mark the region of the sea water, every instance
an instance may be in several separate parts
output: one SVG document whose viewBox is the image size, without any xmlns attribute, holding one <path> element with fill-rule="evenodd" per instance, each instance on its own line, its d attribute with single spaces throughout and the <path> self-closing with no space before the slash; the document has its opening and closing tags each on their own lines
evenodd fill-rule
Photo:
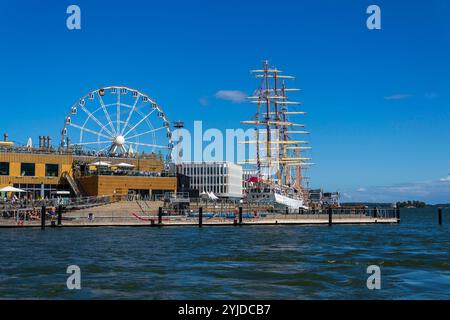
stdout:
<svg viewBox="0 0 450 320">
<path fill-rule="evenodd" d="M 444 211 L 443 227 L 438 225 L 437 209 L 403 210 L 401 225 L 272 226 L 216 227 L 120 228 L 103 228 L 21 229 L 0 229 L 0 299 L 14 298 L 25 299 L 402 299 L 450 299 L 450 211 Z M 81 290 L 69 290 L 66 284 L 68 267 L 74 265 L 80 268 Z M 369 290 L 367 286 L 368 266 L 380 266 L 381 290 Z"/>
</svg>

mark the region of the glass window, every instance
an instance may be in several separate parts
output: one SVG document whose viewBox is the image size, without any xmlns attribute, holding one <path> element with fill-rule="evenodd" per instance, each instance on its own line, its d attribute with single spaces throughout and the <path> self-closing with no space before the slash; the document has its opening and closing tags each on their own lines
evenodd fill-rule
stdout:
<svg viewBox="0 0 450 320">
<path fill-rule="evenodd" d="M 10 172 L 10 166 L 9 162 L 0 162 L 0 175 L 3 176 L 9 176 Z"/>
<path fill-rule="evenodd" d="M 48 177 L 58 177 L 59 173 L 59 165 L 57 164 L 46 164 L 45 167 L 45 176 Z"/>
<path fill-rule="evenodd" d="M 33 163 L 22 163 L 21 166 L 21 176 L 35 176 L 35 164 Z"/>
</svg>

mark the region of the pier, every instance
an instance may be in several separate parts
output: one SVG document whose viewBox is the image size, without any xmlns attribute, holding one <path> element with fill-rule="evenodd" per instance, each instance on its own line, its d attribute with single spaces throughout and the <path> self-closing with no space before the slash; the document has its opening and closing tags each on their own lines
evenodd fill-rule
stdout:
<svg viewBox="0 0 450 320">
<path fill-rule="evenodd" d="M 295 225 L 322 225 L 327 226 L 351 224 L 396 224 L 400 222 L 398 209 L 390 208 L 356 208 L 352 209 L 346 208 L 331 208 L 307 210 L 301 208 L 295 213 L 278 212 L 265 207 L 248 205 L 244 206 L 220 206 L 203 203 L 198 203 L 198 207 L 193 210 L 175 210 L 164 207 L 164 203 L 160 201 L 129 200 L 113 202 L 107 204 L 77 209 L 69 209 L 62 206 L 50 209 L 43 206 L 37 209 L 39 215 L 32 218 L 23 215 L 0 219 L 0 228 L 46 228 L 125 227 L 185 227 L 244 226 Z M 43 216 L 42 210 L 46 210 Z"/>
</svg>

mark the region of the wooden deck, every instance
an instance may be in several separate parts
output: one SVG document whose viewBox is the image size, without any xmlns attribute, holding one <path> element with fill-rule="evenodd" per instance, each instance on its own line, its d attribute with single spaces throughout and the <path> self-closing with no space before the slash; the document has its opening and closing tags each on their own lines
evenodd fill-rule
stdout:
<svg viewBox="0 0 450 320">
<path fill-rule="evenodd" d="M 163 203 L 154 201 L 148 202 L 123 201 L 101 206 L 87 208 L 63 213 L 62 225 L 60 227 L 66 228 L 109 227 L 199 227 L 198 212 L 196 216 L 172 216 L 164 213 L 161 218 L 163 223 L 158 224 L 158 212 Z M 242 217 L 242 223 L 235 222 L 238 218 L 233 209 L 229 208 L 223 211 L 219 208 L 206 208 L 202 221 L 202 227 L 223 226 L 257 226 L 280 225 L 329 225 L 329 215 L 324 212 L 311 214 L 278 214 L 266 213 L 262 208 L 256 216 L 247 212 Z M 338 210 L 332 216 L 332 225 L 339 225 L 352 224 L 356 225 L 371 224 L 396 224 L 400 221 L 393 216 L 381 211 L 375 216 L 363 212 L 359 214 L 355 211 L 343 214 Z M 27 220 L 22 225 L 18 225 L 15 219 L 0 218 L 0 228 L 41 228 L 41 220 Z M 214 211 L 229 213 L 228 217 L 216 215 L 211 217 Z M 46 227 L 51 227 L 51 221 L 47 217 Z M 95 218 L 92 221 L 88 219 L 91 215 Z"/>
<path fill-rule="evenodd" d="M 91 221 L 84 219 L 69 221 L 63 221 L 61 226 L 55 226 L 58 228 L 74 228 L 107 227 L 199 227 L 198 219 L 163 220 L 162 224 L 157 224 L 157 217 L 154 222 L 148 221 L 139 221 L 119 219 L 111 221 L 104 219 Z M 232 220 L 216 219 L 210 219 L 202 223 L 202 227 L 225 226 L 252 226 L 297 225 L 329 225 L 329 218 L 315 217 L 302 217 L 300 218 L 275 218 L 253 219 L 244 219 L 243 224 L 236 223 Z M 381 219 L 376 219 L 368 217 L 341 217 L 333 219 L 332 225 L 345 225 L 390 224 L 397 224 L 399 221 L 395 218 Z M 41 228 L 40 221 L 26 222 L 21 226 L 17 225 L 14 221 L 6 220 L 8 221 L 0 221 L 0 228 Z M 50 228 L 52 223 L 48 222 L 45 228 Z"/>
</svg>

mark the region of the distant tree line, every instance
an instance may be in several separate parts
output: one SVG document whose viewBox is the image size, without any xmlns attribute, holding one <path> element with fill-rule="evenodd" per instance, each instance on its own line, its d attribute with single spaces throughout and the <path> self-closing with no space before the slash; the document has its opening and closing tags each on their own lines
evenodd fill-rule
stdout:
<svg viewBox="0 0 450 320">
<path fill-rule="evenodd" d="M 427 206 L 428 205 L 424 202 L 420 201 L 407 201 L 403 202 L 397 202 L 397 204 L 396 204 L 398 208 L 412 207 L 417 208 L 426 208 Z"/>
<path fill-rule="evenodd" d="M 403 202 L 398 202 L 397 201 L 396 206 L 400 208 L 410 207 L 419 208 L 450 208 L 450 203 L 430 204 L 420 201 L 405 201 Z M 341 203 L 342 206 L 359 206 L 363 205 L 368 207 L 371 208 L 377 207 L 378 208 L 391 207 L 393 203 L 380 203 L 358 202 L 347 202 L 345 203 Z"/>
</svg>

